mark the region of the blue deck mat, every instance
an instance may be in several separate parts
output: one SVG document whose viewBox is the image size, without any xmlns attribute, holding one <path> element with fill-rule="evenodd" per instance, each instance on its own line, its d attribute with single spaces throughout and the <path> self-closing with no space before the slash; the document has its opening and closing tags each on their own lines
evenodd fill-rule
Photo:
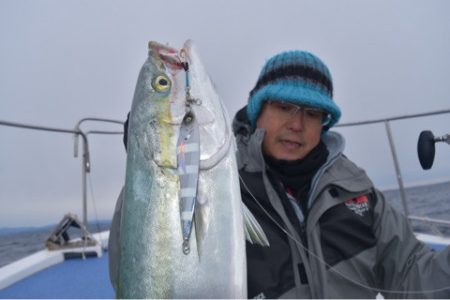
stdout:
<svg viewBox="0 0 450 300">
<path fill-rule="evenodd" d="M 74 259 L 70 259 L 35 274 L 19 282 L 0 291 L 0 298 L 27 299 L 32 298 L 61 299 L 74 298 L 78 299 L 97 298 L 97 299 L 106 298 L 110 299 L 115 298 L 115 294 L 109 280 L 108 265 L 108 254 L 105 252 L 101 258 Z"/>
<path fill-rule="evenodd" d="M 38 299 L 44 298 L 49 299 L 90 299 L 94 298 L 99 299 L 110 299 L 115 298 L 115 294 L 109 280 L 108 265 L 108 254 L 105 252 L 101 258 L 89 258 L 85 260 L 79 259 L 70 259 L 33 275 L 15 284 L 0 291 L 0 299 L 18 299 L 29 299 L 31 298 Z M 430 243 L 429 246 L 437 251 L 443 250 L 446 246 Z"/>
</svg>

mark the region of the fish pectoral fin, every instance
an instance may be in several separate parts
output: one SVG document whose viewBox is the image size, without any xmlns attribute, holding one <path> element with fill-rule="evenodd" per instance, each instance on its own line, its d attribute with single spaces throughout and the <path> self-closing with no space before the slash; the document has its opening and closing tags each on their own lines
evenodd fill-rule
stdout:
<svg viewBox="0 0 450 300">
<path fill-rule="evenodd" d="M 244 222 L 244 228 L 246 240 L 252 244 L 256 244 L 265 247 L 270 247 L 270 244 L 266 235 L 264 231 L 259 223 L 244 203 L 242 203 L 243 214 Z"/>
</svg>

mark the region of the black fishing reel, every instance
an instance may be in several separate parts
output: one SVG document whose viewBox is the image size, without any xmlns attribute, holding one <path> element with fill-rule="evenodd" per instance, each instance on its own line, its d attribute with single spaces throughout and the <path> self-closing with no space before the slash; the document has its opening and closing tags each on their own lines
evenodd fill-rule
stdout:
<svg viewBox="0 0 450 300">
<path fill-rule="evenodd" d="M 426 130 L 421 132 L 419 136 L 417 149 L 418 153 L 419 161 L 423 169 L 426 170 L 431 169 L 434 161 L 435 153 L 435 142 L 445 142 L 450 145 L 450 134 L 446 134 L 440 137 L 435 137 L 431 131 Z"/>
</svg>

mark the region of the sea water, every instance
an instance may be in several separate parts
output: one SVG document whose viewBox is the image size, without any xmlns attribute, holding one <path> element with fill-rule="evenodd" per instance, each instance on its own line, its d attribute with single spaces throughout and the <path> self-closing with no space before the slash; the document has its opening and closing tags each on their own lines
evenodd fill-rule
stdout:
<svg viewBox="0 0 450 300">
<path fill-rule="evenodd" d="M 406 188 L 405 190 L 407 207 L 410 215 L 418 217 L 424 217 L 442 220 L 450 222 L 450 182 L 439 183 Z M 410 221 L 414 231 L 419 232 L 433 234 L 441 234 L 448 237 L 450 236 L 450 226 L 446 225 L 435 225 L 431 223 L 426 223 L 415 221 Z M 400 191 L 397 189 L 396 189 L 383 192 L 388 203 L 401 212 L 405 214 L 404 207 L 402 203 Z"/>
</svg>

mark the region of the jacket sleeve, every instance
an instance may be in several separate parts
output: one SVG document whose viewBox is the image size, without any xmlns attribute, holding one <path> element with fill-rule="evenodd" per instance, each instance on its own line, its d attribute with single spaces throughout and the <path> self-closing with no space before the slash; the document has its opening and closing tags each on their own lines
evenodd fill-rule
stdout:
<svg viewBox="0 0 450 300">
<path fill-rule="evenodd" d="M 386 202 L 381 192 L 377 191 L 376 194 L 378 198 L 375 209 L 376 216 L 375 233 L 378 239 L 377 246 L 377 275 L 381 292 L 385 298 L 450 298 L 450 246 L 437 253 L 415 237 L 406 217 Z"/>
<path fill-rule="evenodd" d="M 109 272 L 110 280 L 114 289 L 117 290 L 116 285 L 118 277 L 118 271 L 120 244 L 119 246 L 120 236 L 120 227 L 122 206 L 123 200 L 123 195 L 124 191 L 122 187 L 122 189 L 117 200 L 113 217 L 111 225 L 108 243 L 109 261 Z"/>
</svg>

